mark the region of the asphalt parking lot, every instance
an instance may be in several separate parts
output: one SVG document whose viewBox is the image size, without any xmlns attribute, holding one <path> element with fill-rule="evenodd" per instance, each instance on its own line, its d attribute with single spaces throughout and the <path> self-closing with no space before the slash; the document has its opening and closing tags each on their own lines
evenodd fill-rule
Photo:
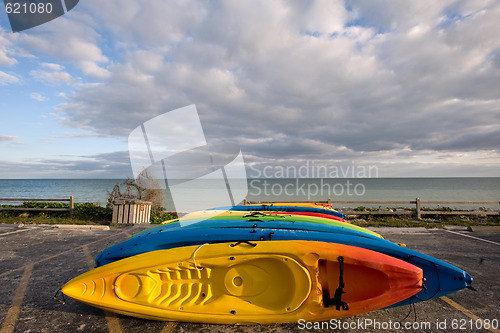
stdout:
<svg viewBox="0 0 500 333">
<path fill-rule="evenodd" d="M 2 287 L 0 291 L 0 333 L 15 332 L 211 332 L 376 332 L 500 332 L 499 322 L 500 316 L 500 228 L 476 229 L 471 232 L 461 228 L 450 230 L 426 230 L 422 228 L 406 229 L 382 228 L 376 230 L 389 240 L 406 244 L 410 248 L 449 262 L 465 270 L 474 277 L 474 286 L 478 291 L 465 290 L 438 299 L 398 308 L 384 309 L 342 320 L 322 323 L 298 323 L 264 326 L 231 326 L 149 321 L 109 313 L 67 298 L 64 304 L 53 299 L 59 288 L 72 278 L 92 268 L 95 256 L 107 247 L 127 239 L 133 234 L 151 226 L 141 225 L 122 227 L 112 227 L 108 230 L 85 227 L 78 229 L 64 229 L 47 226 L 21 226 L 9 224 L 0 224 L 0 279 Z"/>
</svg>

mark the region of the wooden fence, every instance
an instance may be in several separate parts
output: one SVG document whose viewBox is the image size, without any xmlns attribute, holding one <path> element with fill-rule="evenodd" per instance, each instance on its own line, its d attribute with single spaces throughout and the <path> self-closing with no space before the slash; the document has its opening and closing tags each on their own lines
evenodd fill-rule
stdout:
<svg viewBox="0 0 500 333">
<path fill-rule="evenodd" d="M 410 201 L 363 201 L 365 202 L 357 201 L 335 201 L 335 204 L 377 204 L 382 206 L 393 205 L 415 205 L 415 211 L 399 210 L 394 211 L 390 210 L 368 211 L 347 211 L 342 213 L 348 215 L 403 215 L 405 214 L 410 215 L 415 214 L 416 218 L 420 220 L 423 215 L 499 215 L 499 211 L 468 210 L 452 210 L 448 211 L 444 210 L 426 210 L 422 209 L 424 204 L 437 205 L 496 205 L 500 204 L 500 201 L 423 201 L 416 197 L 416 200 Z"/>
<path fill-rule="evenodd" d="M 40 211 L 45 212 L 43 211 L 50 212 L 69 212 L 72 216 L 74 209 L 74 198 L 75 197 L 71 196 L 67 199 L 37 199 L 15 198 L 0 198 L 0 202 L 69 202 L 69 208 L 37 208 L 15 207 L 0 207 L 0 211 L 3 210 L 7 210 L 12 211 L 16 210 L 21 211 Z"/>
<path fill-rule="evenodd" d="M 408 201 L 334 201 L 330 199 L 323 201 L 280 201 L 280 202 L 289 204 L 306 202 L 311 203 L 326 204 L 330 204 L 334 205 L 339 204 L 351 204 L 360 206 L 373 204 L 387 207 L 389 205 L 415 205 L 415 210 L 379 210 L 375 211 L 369 210 L 360 211 L 346 210 L 339 210 L 347 216 L 358 215 L 415 215 L 417 219 L 421 219 L 423 215 L 500 215 L 500 211 L 467 210 L 453 210 L 449 211 L 443 210 L 423 210 L 423 204 L 440 205 L 444 204 L 463 205 L 500 205 L 500 201 L 423 201 L 416 197 L 416 200 Z M 243 204 L 272 204 L 272 202 L 268 202 L 256 201 L 252 202 L 245 199 Z"/>
</svg>

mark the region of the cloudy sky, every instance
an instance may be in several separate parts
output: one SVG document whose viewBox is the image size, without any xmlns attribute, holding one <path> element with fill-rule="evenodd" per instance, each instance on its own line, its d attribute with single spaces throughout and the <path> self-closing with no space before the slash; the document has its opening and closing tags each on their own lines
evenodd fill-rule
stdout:
<svg viewBox="0 0 500 333">
<path fill-rule="evenodd" d="M 379 177 L 500 176 L 500 20 L 500 2 L 492 0 L 422 0 L 392 1 L 386 0 L 244 1 L 82 0 L 70 13 L 45 24 L 19 33 L 12 33 L 4 7 L 0 9 L 0 178 L 123 178 L 131 175 L 127 138 L 133 129 L 155 116 L 192 104 L 196 104 L 207 140 L 240 144 L 251 177 L 266 167 L 276 170 L 288 166 L 376 166 Z"/>
</svg>

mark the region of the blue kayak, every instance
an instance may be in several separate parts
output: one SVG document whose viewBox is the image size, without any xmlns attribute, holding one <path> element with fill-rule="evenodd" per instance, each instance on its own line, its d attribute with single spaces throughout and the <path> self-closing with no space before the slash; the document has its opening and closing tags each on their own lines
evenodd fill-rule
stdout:
<svg viewBox="0 0 500 333">
<path fill-rule="evenodd" d="M 284 219 L 280 218 L 264 220 L 254 217 L 247 219 L 200 219 L 190 220 L 190 225 L 184 226 L 176 220 L 169 223 L 157 226 L 134 235 L 130 238 L 137 238 L 167 231 L 177 228 L 229 228 L 247 228 L 251 227 L 256 228 L 265 228 L 280 229 L 301 230 L 328 232 L 333 232 L 345 234 L 349 234 L 362 237 L 381 238 L 378 234 L 366 229 L 361 228 L 354 225 L 343 223 L 332 224 L 309 222 L 299 222 L 292 219 Z"/>
<path fill-rule="evenodd" d="M 108 248 L 101 252 L 96 259 L 96 265 L 101 266 L 119 260 L 147 252 L 184 246 L 199 245 L 208 243 L 265 241 L 282 240 L 312 240 L 356 246 L 386 254 L 410 263 L 422 269 L 424 274 L 425 282 L 425 288 L 414 296 L 392 306 L 406 305 L 436 298 L 452 293 L 470 286 L 473 279 L 468 273 L 450 264 L 435 258 L 401 246 L 381 238 L 370 237 L 332 232 L 255 227 L 241 228 L 184 228 L 180 227 L 160 232 L 133 238 Z"/>
<path fill-rule="evenodd" d="M 222 210 L 245 211 L 268 211 L 291 212 L 304 212 L 325 214 L 334 216 L 339 217 L 343 219 L 345 218 L 345 214 L 332 210 L 328 209 L 324 209 L 312 207 L 300 206 L 285 206 L 263 205 L 244 205 L 240 206 L 228 206 L 209 209 L 210 210 Z"/>
</svg>

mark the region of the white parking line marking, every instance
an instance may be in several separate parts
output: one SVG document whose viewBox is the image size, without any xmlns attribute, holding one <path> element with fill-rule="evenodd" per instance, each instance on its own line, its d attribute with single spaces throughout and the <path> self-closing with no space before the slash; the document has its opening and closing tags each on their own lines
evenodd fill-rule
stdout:
<svg viewBox="0 0 500 333">
<path fill-rule="evenodd" d="M 123 234 L 123 232 L 108 236 L 86 244 L 76 247 L 69 249 L 54 255 L 47 258 L 42 259 L 31 264 L 38 264 L 57 257 L 61 255 L 66 254 L 71 252 L 82 248 L 85 246 L 91 245 L 108 239 L 114 237 L 118 236 Z M 25 265 L 25 266 L 20 267 L 1 273 L 0 272 L 0 277 L 2 277 L 16 271 L 26 268 L 29 265 Z"/>
<path fill-rule="evenodd" d="M 0 233 L 0 237 L 12 234 L 16 234 L 21 232 L 35 229 L 39 229 L 37 228 L 29 228 L 31 229 L 26 229 L 18 230 L 14 231 L 1 234 Z"/>
<path fill-rule="evenodd" d="M 448 230 L 444 230 L 444 231 L 455 234 L 474 239 L 486 242 L 493 244 L 498 245 L 500 246 L 500 243 L 499 243 L 492 241 L 476 237 L 468 235 L 453 231 Z"/>
<path fill-rule="evenodd" d="M 461 312 L 470 318 L 475 321 L 480 321 L 483 328 L 485 325 L 484 320 L 473 313 L 459 304 L 449 298 L 443 295 L 440 299 L 448 304 Z M 500 330 L 491 327 L 487 329 L 494 333 L 500 333 Z"/>
</svg>

